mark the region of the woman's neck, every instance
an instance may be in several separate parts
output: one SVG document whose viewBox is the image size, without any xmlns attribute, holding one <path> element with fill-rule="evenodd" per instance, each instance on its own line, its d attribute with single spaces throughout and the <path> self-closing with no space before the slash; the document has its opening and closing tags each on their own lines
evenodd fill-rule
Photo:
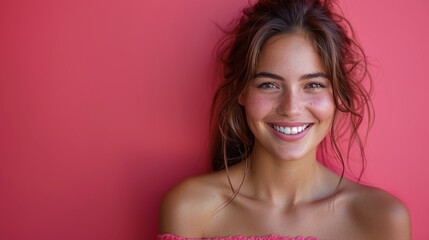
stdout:
<svg viewBox="0 0 429 240">
<path fill-rule="evenodd" d="M 325 170 L 316 160 L 316 153 L 310 154 L 303 159 L 291 160 L 282 160 L 276 159 L 254 150 L 249 158 L 250 162 L 249 170 L 246 182 L 246 187 L 255 198 L 271 202 L 276 205 L 282 206 L 293 206 L 297 204 L 310 201 L 318 197 L 321 192 L 320 187 L 324 185 L 322 175 Z"/>
</svg>

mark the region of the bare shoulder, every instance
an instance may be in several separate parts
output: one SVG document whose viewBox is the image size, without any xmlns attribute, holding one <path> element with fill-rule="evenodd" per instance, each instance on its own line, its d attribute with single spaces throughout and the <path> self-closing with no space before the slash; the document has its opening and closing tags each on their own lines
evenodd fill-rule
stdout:
<svg viewBox="0 0 429 240">
<path fill-rule="evenodd" d="M 182 181 L 178 184 L 165 195 L 161 204 L 160 215 L 160 229 L 161 233 L 170 233 L 184 237 L 198 237 L 202 236 L 210 217 L 210 213 L 214 212 L 216 208 L 220 206 L 224 200 L 224 196 L 227 191 L 225 189 L 225 176 L 221 171 L 200 176 L 189 178 Z"/>
<path fill-rule="evenodd" d="M 354 220 L 357 226 L 367 235 L 367 239 L 400 239 L 402 240 L 411 239 L 411 232 L 409 212 L 405 205 L 397 198 L 390 194 L 380 189 L 350 182 L 346 188 L 348 203 L 348 207 L 350 215 Z"/>
</svg>

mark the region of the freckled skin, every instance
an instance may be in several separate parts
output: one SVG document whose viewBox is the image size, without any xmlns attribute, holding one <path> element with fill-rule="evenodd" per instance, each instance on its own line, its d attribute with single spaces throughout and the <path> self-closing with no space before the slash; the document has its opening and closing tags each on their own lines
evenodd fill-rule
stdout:
<svg viewBox="0 0 429 240">
<path fill-rule="evenodd" d="M 319 72 L 325 72 L 320 58 L 313 46 L 311 39 L 302 34 L 294 35 L 280 35 L 269 40 L 262 49 L 256 72 L 267 72 L 281 76 L 284 80 L 278 80 L 264 77 L 253 79 L 245 94 L 241 97 L 240 102 L 245 108 L 249 126 L 256 138 L 255 145 L 256 150 L 265 150 L 265 155 L 274 158 L 286 160 L 294 160 L 303 158 L 304 156 L 315 159 L 317 146 L 326 135 L 331 125 L 335 108 L 329 79 L 323 78 L 302 79 L 303 75 Z M 308 134 L 301 141 L 289 143 L 281 141 L 271 134 L 270 126 L 266 124 L 278 121 L 313 123 Z M 259 85 L 265 82 L 272 82 L 277 87 L 272 89 L 260 89 Z M 323 84 L 324 88 L 309 88 L 310 83 L 318 83 Z"/>
<path fill-rule="evenodd" d="M 264 236 L 272 234 L 292 236 L 315 236 L 322 240 L 378 240 L 382 239 L 397 240 L 411 240 L 411 231 L 408 211 L 400 201 L 379 189 L 361 185 L 344 178 L 338 190 L 339 177 L 316 161 L 316 149 L 330 129 L 335 109 L 331 87 L 327 78 L 323 76 L 324 71 L 321 61 L 308 36 L 300 33 L 272 37 L 263 47 L 257 67 L 257 73 L 266 72 L 253 80 L 239 101 L 245 108 L 248 124 L 255 137 L 254 147 L 248 160 L 250 167 L 246 170 L 244 161 L 229 168 L 228 174 L 232 185 L 236 188 L 242 183 L 239 193 L 228 205 L 222 205 L 230 200 L 231 190 L 226 171 L 221 171 L 191 178 L 180 183 L 165 196 L 162 204 L 160 216 L 160 233 L 171 233 L 178 236 L 196 238 L 234 236 Z M 296 141 L 290 141 L 271 128 L 269 122 L 297 122 L 312 123 L 304 136 Z M 274 74 L 276 79 L 271 78 L 269 74 Z M 245 170 L 246 178 L 242 181 Z"/>
</svg>

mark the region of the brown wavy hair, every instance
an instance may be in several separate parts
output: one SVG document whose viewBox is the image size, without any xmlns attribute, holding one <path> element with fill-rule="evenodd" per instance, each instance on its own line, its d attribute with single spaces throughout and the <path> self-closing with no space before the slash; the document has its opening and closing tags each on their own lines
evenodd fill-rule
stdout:
<svg viewBox="0 0 429 240">
<path fill-rule="evenodd" d="M 211 148 L 212 169 L 220 170 L 247 159 L 253 148 L 254 137 L 247 124 L 244 108 L 239 104 L 238 99 L 246 90 L 250 82 L 254 77 L 261 49 L 268 39 L 280 34 L 291 34 L 297 32 L 305 32 L 313 42 L 321 58 L 332 86 L 336 109 L 331 130 L 319 146 L 318 151 L 318 160 L 340 173 L 342 179 L 345 173 L 353 146 L 357 146 L 360 156 L 362 167 L 357 177 L 359 181 L 366 165 L 364 145 L 369 128 L 372 124 L 373 116 L 373 110 L 370 96 L 372 81 L 367 69 L 367 62 L 365 54 L 356 41 L 353 30 L 349 22 L 343 16 L 339 7 L 333 0 L 261 0 L 243 10 L 241 18 L 234 22 L 230 31 L 226 30 L 226 38 L 220 42 L 218 50 L 218 59 L 222 67 L 222 75 L 220 84 L 214 95 L 211 112 L 212 137 Z M 364 119 L 368 121 L 366 131 L 362 132 L 360 128 Z"/>
</svg>

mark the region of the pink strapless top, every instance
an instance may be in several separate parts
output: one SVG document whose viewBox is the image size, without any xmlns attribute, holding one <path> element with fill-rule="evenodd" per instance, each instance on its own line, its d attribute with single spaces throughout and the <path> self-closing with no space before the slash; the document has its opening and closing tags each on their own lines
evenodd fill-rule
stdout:
<svg viewBox="0 0 429 240">
<path fill-rule="evenodd" d="M 249 237 L 243 236 L 232 236 L 216 238 L 184 238 L 176 236 L 172 234 L 160 234 L 157 236 L 157 240 L 209 240 L 318 240 L 318 238 L 314 237 L 304 237 L 300 236 L 296 237 L 287 237 L 273 234 L 268 236 L 253 236 Z"/>
</svg>

